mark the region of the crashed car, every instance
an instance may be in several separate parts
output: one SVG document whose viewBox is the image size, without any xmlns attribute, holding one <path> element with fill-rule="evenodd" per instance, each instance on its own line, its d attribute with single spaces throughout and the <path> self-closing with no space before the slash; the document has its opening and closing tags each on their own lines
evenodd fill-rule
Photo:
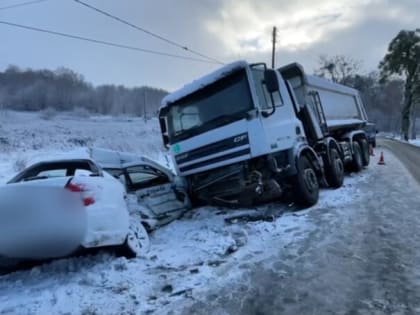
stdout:
<svg viewBox="0 0 420 315">
<path fill-rule="evenodd" d="M 100 166 L 90 159 L 73 159 L 43 162 L 37 163 L 25 169 L 14 177 L 4 186 L 0 188 L 0 257 L 28 259 L 47 259 L 67 256 L 79 250 L 106 246 L 117 247 L 124 256 L 133 257 L 143 253 L 148 250 L 148 237 L 147 233 L 141 224 L 130 216 L 126 202 L 126 193 L 123 185 L 115 178 L 102 170 Z"/>
<path fill-rule="evenodd" d="M 128 195 L 128 202 L 130 211 L 140 214 L 143 225 L 150 231 L 168 223 L 180 217 L 187 211 L 191 209 L 191 204 L 187 192 L 187 185 L 184 179 L 176 175 L 169 169 L 144 156 L 140 156 L 133 154 L 98 148 L 90 148 L 90 157 L 94 160 L 105 170 L 117 178 L 125 185 Z"/>
</svg>

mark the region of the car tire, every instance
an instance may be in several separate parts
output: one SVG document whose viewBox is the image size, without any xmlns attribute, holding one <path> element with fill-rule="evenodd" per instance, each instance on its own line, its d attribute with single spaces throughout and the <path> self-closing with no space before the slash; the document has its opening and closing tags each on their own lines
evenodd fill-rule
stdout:
<svg viewBox="0 0 420 315">
<path fill-rule="evenodd" d="M 366 139 L 361 139 L 359 142 L 359 144 L 361 148 L 363 166 L 368 166 L 370 162 L 369 144 L 368 143 Z"/>
<path fill-rule="evenodd" d="M 139 220 L 132 220 L 130 225 L 129 232 L 123 245 L 121 249 L 121 255 L 127 258 L 134 258 L 143 255 L 149 251 L 150 245 L 150 240 L 147 232 L 145 228 Z"/>
<path fill-rule="evenodd" d="M 326 155 L 325 162 L 325 174 L 326 180 L 329 186 L 333 188 L 338 188 L 342 186 L 344 179 L 344 164 L 341 158 L 339 153 L 336 148 L 331 148 L 329 152 L 329 159 Z"/>
<path fill-rule="evenodd" d="M 362 152 L 360 146 L 358 142 L 354 141 L 352 145 L 353 146 L 353 150 L 351 166 L 351 170 L 355 172 L 359 172 L 361 171 L 363 167 Z"/>
<path fill-rule="evenodd" d="M 294 199 L 297 205 L 303 208 L 306 208 L 312 206 L 317 203 L 319 196 L 319 184 L 318 180 L 317 175 L 313 166 L 309 159 L 305 156 L 299 156 L 297 164 L 297 174 L 294 181 Z"/>
</svg>

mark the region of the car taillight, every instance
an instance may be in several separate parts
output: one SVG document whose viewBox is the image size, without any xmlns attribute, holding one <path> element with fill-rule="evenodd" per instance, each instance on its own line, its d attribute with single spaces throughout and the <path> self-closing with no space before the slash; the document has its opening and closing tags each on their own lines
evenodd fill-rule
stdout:
<svg viewBox="0 0 420 315">
<path fill-rule="evenodd" d="M 84 199 L 83 197 L 83 202 L 85 206 L 88 206 L 95 203 L 95 199 L 92 197 L 85 197 Z"/>
<path fill-rule="evenodd" d="M 71 191 L 72 192 L 84 192 L 85 190 L 84 186 L 80 184 L 76 184 L 74 183 L 68 182 L 65 187 L 67 189 Z"/>
<path fill-rule="evenodd" d="M 66 189 L 72 192 L 78 192 L 82 193 L 82 200 L 84 205 L 87 206 L 91 205 L 95 203 L 95 200 L 93 196 L 88 196 L 87 193 L 88 192 L 85 186 L 86 185 L 81 184 L 73 183 L 70 181 L 66 184 L 65 189 Z"/>
</svg>

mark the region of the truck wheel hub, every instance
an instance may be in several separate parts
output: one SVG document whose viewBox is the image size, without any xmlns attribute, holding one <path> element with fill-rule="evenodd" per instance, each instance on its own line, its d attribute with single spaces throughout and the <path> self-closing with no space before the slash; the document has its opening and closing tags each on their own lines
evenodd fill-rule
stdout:
<svg viewBox="0 0 420 315">
<path fill-rule="evenodd" d="M 311 168 L 309 168 L 304 170 L 304 180 L 308 190 L 313 191 L 317 186 L 317 180 L 316 175 L 313 169 Z"/>
<path fill-rule="evenodd" d="M 344 171 L 344 169 L 343 164 L 340 158 L 336 158 L 334 162 L 335 164 L 335 168 L 339 174 L 340 173 Z"/>
</svg>

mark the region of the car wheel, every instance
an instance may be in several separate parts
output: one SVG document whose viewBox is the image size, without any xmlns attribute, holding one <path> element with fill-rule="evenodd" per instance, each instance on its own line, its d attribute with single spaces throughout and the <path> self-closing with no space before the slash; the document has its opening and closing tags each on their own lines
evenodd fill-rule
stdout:
<svg viewBox="0 0 420 315">
<path fill-rule="evenodd" d="M 142 222 L 136 220 L 132 220 L 128 234 L 124 244 L 122 246 L 122 252 L 121 254 L 127 258 L 134 258 L 142 255 L 148 252 L 150 247 L 150 242 L 148 234 L 145 228 L 141 223 Z"/>
<path fill-rule="evenodd" d="M 309 207 L 317 203 L 319 195 L 319 184 L 316 172 L 312 164 L 306 156 L 300 156 L 298 160 L 297 166 L 298 170 L 297 174 L 295 178 L 294 187 L 295 188 L 294 195 L 294 199 L 296 203 L 300 206 L 304 208 Z"/>
<path fill-rule="evenodd" d="M 351 165 L 352 171 L 356 172 L 360 172 L 361 171 L 363 167 L 362 154 L 360 146 L 358 142 L 354 141 L 353 144 L 353 148 L 352 161 Z"/>
<path fill-rule="evenodd" d="M 329 186 L 333 188 L 338 188 L 342 186 L 344 178 L 344 165 L 342 160 L 336 148 L 331 148 L 329 154 L 329 160 L 327 156 L 325 159 L 325 170 L 326 180 Z"/>
</svg>

